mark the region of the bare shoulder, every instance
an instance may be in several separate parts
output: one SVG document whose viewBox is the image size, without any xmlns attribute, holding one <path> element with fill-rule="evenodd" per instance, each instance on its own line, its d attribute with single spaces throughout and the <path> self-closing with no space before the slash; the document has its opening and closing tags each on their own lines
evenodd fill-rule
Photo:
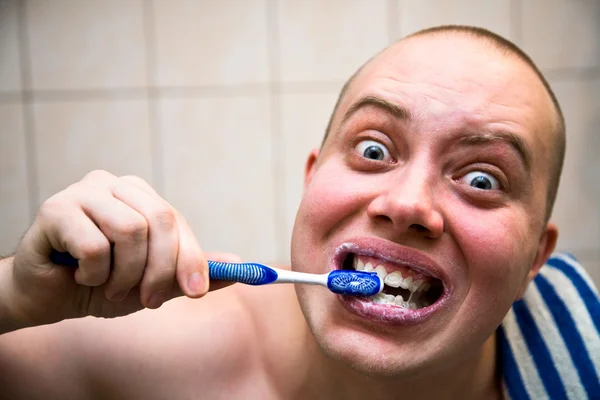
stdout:
<svg viewBox="0 0 600 400">
<path fill-rule="evenodd" d="M 209 392 L 214 389 L 231 388 L 231 381 L 240 381 L 259 364 L 260 351 L 257 345 L 255 324 L 248 304 L 241 300 L 237 285 L 208 294 L 204 299 L 195 300 L 180 298 L 166 303 L 158 310 L 146 310 L 124 317 L 113 319 L 86 318 L 18 331 L 0 337 L 0 362 L 4 371 L 0 376 L 0 387 L 9 388 L 21 398 L 162 398 L 179 390 L 182 396 Z"/>
</svg>

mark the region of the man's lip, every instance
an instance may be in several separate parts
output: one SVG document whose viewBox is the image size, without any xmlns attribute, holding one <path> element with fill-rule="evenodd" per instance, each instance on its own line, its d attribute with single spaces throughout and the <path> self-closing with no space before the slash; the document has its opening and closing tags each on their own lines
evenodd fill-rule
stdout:
<svg viewBox="0 0 600 400">
<path fill-rule="evenodd" d="M 423 322 L 433 315 L 437 311 L 445 306 L 449 297 L 446 292 L 435 303 L 428 307 L 416 310 L 369 302 L 361 298 L 339 295 L 338 297 L 345 308 L 352 313 L 357 315 L 362 319 L 367 319 L 379 325 L 398 326 L 417 324 Z"/>
<path fill-rule="evenodd" d="M 344 261 L 348 254 L 354 254 L 372 257 L 403 266 L 406 266 L 424 275 L 439 279 L 444 284 L 444 293 L 451 291 L 453 286 L 447 273 L 438 263 L 422 252 L 413 248 L 398 244 L 384 239 L 371 237 L 364 237 L 345 240 L 336 247 L 332 261 L 330 266 L 331 270 L 341 269 Z"/>
</svg>

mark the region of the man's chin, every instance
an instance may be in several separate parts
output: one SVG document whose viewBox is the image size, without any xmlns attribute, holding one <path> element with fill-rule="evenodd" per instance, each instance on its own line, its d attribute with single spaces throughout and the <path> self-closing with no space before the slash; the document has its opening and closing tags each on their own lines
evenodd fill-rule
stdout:
<svg viewBox="0 0 600 400">
<path fill-rule="evenodd" d="M 356 372 L 360 375 L 373 378 L 417 379 L 435 375 L 443 370 L 460 358 L 461 354 L 454 354 L 458 343 L 443 345 L 449 339 L 443 332 L 443 327 L 431 328 L 424 331 L 416 321 L 405 321 L 400 324 L 381 323 L 358 315 L 347 309 L 337 297 L 328 296 L 322 288 L 296 285 L 296 293 L 302 313 L 316 343 L 325 357 L 333 362 L 342 370 L 346 369 L 349 373 Z"/>
<path fill-rule="evenodd" d="M 425 378 L 437 369 L 435 360 L 423 351 L 414 350 L 403 344 L 391 343 L 374 333 L 363 332 L 347 329 L 325 329 L 323 333 L 312 331 L 316 341 L 324 355 L 336 363 L 339 367 L 351 370 L 363 376 L 375 379 L 396 379 L 407 380 Z"/>
</svg>

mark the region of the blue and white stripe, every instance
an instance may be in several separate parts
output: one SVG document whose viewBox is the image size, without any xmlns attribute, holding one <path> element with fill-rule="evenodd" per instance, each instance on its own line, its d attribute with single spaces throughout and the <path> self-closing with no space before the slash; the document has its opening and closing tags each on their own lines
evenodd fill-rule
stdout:
<svg viewBox="0 0 600 400">
<path fill-rule="evenodd" d="M 598 293 L 586 272 L 570 255 L 556 255 L 550 259 L 527 290 L 523 299 L 514 303 L 498 332 L 505 386 L 508 396 L 513 399 L 600 399 L 600 304 Z"/>
</svg>

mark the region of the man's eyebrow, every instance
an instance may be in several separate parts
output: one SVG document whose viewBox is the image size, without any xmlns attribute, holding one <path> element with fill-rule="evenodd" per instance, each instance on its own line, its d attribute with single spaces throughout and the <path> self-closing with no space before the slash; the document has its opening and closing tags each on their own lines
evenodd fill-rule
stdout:
<svg viewBox="0 0 600 400">
<path fill-rule="evenodd" d="M 463 137 L 459 140 L 459 143 L 468 144 L 483 144 L 491 142 L 496 142 L 498 141 L 507 143 L 516 150 L 527 171 L 530 171 L 532 157 L 530 148 L 519 136 L 511 132 L 501 131 L 496 131 L 492 132 L 487 132 L 470 135 Z"/>
<path fill-rule="evenodd" d="M 460 139 L 458 143 L 471 144 L 483 144 L 491 142 L 499 141 L 507 143 L 516 150 L 528 173 L 531 167 L 532 154 L 529 147 L 519 136 L 514 133 L 506 131 L 491 131 L 489 132 L 479 133 L 465 136 Z M 384 99 L 373 96 L 365 96 L 360 99 L 349 107 L 343 117 L 340 125 L 342 125 L 354 114 L 361 109 L 369 106 L 378 108 L 392 115 L 401 120 L 411 120 L 412 116 L 409 110 Z"/>
<path fill-rule="evenodd" d="M 378 108 L 394 116 L 398 119 L 405 120 L 409 120 L 412 118 L 410 112 L 405 108 L 397 105 L 387 100 L 373 96 L 365 96 L 350 106 L 342 118 L 341 125 L 342 125 L 354 114 L 361 109 L 369 106 Z"/>
</svg>

